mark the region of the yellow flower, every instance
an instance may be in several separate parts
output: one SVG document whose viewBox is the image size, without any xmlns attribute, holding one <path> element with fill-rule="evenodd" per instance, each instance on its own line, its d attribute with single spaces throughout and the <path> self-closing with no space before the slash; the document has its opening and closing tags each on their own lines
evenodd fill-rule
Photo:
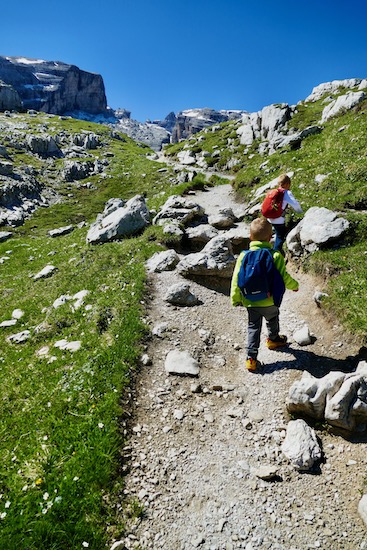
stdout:
<svg viewBox="0 0 367 550">
<path fill-rule="evenodd" d="M 39 486 L 43 483 L 43 479 L 42 478 L 38 478 L 35 482 L 36 487 L 37 486 Z"/>
</svg>

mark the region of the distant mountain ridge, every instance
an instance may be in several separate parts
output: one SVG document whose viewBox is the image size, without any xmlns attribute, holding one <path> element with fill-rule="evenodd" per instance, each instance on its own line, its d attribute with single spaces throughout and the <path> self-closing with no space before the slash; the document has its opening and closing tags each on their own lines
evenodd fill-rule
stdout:
<svg viewBox="0 0 367 550">
<path fill-rule="evenodd" d="M 244 111 L 216 110 L 207 108 L 182 111 L 177 114 L 170 112 L 164 120 L 147 121 L 144 123 L 131 119 L 130 112 L 125 109 L 108 109 L 103 79 L 101 75 L 84 71 L 75 66 L 58 61 L 48 61 L 23 57 L 0 56 L 0 111 L 11 110 L 35 110 L 52 114 L 67 115 L 77 118 L 107 124 L 125 133 L 137 141 L 141 141 L 156 150 L 160 150 L 163 144 L 177 141 L 184 139 L 210 125 L 240 117 Z"/>
<path fill-rule="evenodd" d="M 19 97 L 24 109 L 32 109 L 53 114 L 63 114 L 81 111 L 91 114 L 107 113 L 107 103 L 104 84 L 101 75 L 84 71 L 73 65 L 57 61 L 48 61 L 18 57 L 6 57 L 0 56 L 0 80 L 15 90 Z M 10 103 L 7 108 L 11 110 L 12 104 Z"/>
</svg>

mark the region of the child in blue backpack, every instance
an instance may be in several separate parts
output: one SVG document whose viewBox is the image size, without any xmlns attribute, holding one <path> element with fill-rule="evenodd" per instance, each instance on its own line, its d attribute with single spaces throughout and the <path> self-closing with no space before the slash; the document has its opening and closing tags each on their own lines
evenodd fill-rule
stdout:
<svg viewBox="0 0 367 550">
<path fill-rule="evenodd" d="M 243 294 L 238 285 L 238 278 L 243 258 L 247 251 L 242 251 L 237 260 L 233 274 L 231 284 L 231 302 L 233 306 L 246 306 L 248 314 L 248 337 L 246 367 L 248 371 L 256 371 L 261 365 L 257 359 L 260 341 L 263 317 L 265 319 L 268 333 L 268 337 L 266 343 L 267 348 L 273 350 L 287 345 L 287 337 L 279 334 L 279 306 L 274 304 L 274 297 L 270 295 L 264 299 L 254 301 Z M 250 226 L 250 251 L 265 249 L 271 250 L 275 267 L 283 279 L 285 288 L 294 291 L 298 291 L 299 285 L 297 281 L 290 276 L 286 270 L 285 262 L 281 253 L 272 249 L 270 242 L 272 235 L 272 225 L 264 217 L 253 220 Z"/>
</svg>

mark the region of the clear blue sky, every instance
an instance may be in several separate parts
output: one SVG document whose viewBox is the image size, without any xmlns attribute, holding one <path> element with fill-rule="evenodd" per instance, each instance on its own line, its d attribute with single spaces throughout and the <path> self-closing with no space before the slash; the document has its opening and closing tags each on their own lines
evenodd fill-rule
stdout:
<svg viewBox="0 0 367 550">
<path fill-rule="evenodd" d="M 103 75 L 109 107 L 131 110 L 131 117 L 138 120 L 162 119 L 171 111 L 177 112 L 188 108 L 243 109 L 252 112 L 272 103 L 284 102 L 293 104 L 309 95 L 313 87 L 323 82 L 354 77 L 367 78 L 367 4 L 366 0 L 164 0 L 39 0 L 35 2 L 20 0 L 14 3 L 7 1 L 2 4 L 0 16 L 0 55 L 29 57 L 75 64 L 82 69 Z"/>
</svg>

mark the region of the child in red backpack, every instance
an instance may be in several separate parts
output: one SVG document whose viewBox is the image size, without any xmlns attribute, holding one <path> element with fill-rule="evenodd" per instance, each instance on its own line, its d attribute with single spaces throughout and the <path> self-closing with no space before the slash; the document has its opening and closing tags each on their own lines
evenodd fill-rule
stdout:
<svg viewBox="0 0 367 550">
<path fill-rule="evenodd" d="M 260 341 L 263 317 L 265 319 L 268 333 L 268 337 L 266 343 L 267 348 L 273 350 L 287 345 L 287 337 L 279 334 L 279 307 L 274 304 L 274 299 L 272 295 L 264 299 L 257 301 L 248 300 L 242 293 L 238 285 L 238 277 L 243 257 L 246 251 L 243 251 L 238 257 L 232 278 L 231 287 L 231 304 L 234 306 L 246 306 L 248 314 L 248 337 L 246 367 L 248 371 L 255 372 L 261 365 L 257 358 Z M 267 248 L 271 250 L 270 240 L 272 235 L 272 226 L 264 217 L 253 220 L 250 226 L 250 251 Z M 276 268 L 279 272 L 284 282 L 284 286 L 289 290 L 298 291 L 299 285 L 297 281 L 287 272 L 284 259 L 280 252 L 272 250 L 273 260 Z"/>
<path fill-rule="evenodd" d="M 282 205 L 282 215 L 276 218 L 272 218 L 268 217 L 268 221 L 272 224 L 275 234 L 275 238 L 274 249 L 280 252 L 284 255 L 283 249 L 283 245 L 286 237 L 285 214 L 288 204 L 296 213 L 302 213 L 302 209 L 299 203 L 295 198 L 290 190 L 291 185 L 291 181 L 290 177 L 286 174 L 281 174 L 278 178 L 278 184 L 280 188 L 284 190 L 284 193 Z"/>
</svg>

